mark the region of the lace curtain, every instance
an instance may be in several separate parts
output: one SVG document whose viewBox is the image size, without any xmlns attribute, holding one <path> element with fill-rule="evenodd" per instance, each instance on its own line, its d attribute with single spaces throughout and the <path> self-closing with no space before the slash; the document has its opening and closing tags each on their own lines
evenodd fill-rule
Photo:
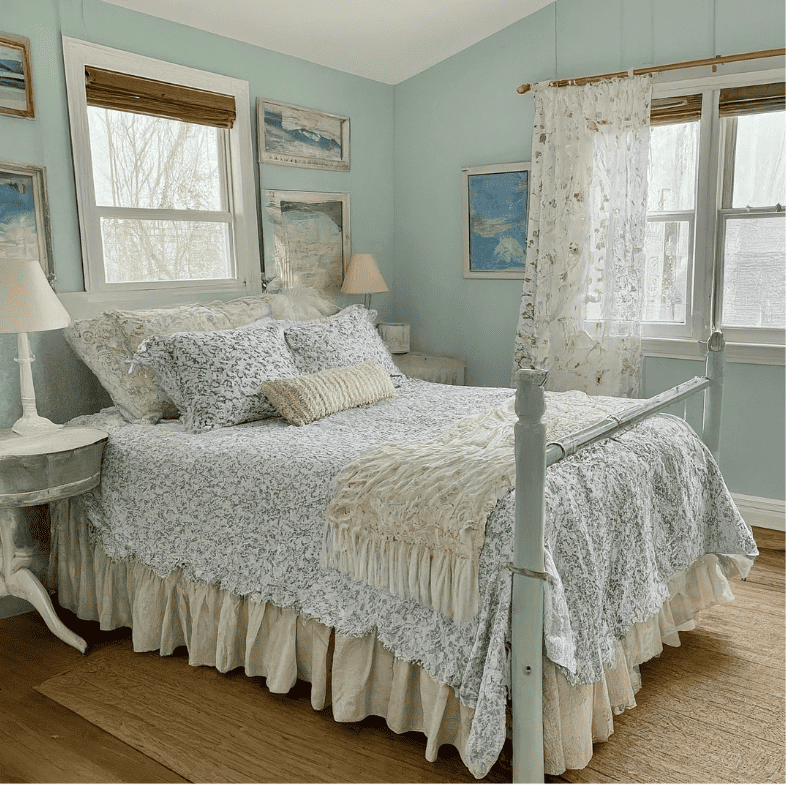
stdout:
<svg viewBox="0 0 786 785">
<path fill-rule="evenodd" d="M 589 394 L 637 397 L 641 378 L 641 316 L 643 309 L 651 77 L 647 75 L 558 88 L 543 84 L 534 88 L 535 122 L 533 138 L 526 271 L 514 352 L 514 368 L 540 367 L 550 369 L 548 387 L 553 390 L 579 389 Z"/>
</svg>

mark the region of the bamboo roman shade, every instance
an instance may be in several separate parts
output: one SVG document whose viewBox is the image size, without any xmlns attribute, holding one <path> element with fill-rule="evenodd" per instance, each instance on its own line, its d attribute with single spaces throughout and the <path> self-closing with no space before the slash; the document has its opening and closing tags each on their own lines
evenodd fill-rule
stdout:
<svg viewBox="0 0 786 785">
<path fill-rule="evenodd" d="M 658 98 L 652 100 L 651 104 L 650 125 L 678 123 L 700 120 L 702 105 L 702 95 L 700 93 L 686 96 Z"/>
<path fill-rule="evenodd" d="M 167 118 L 184 122 L 229 129 L 233 126 L 236 116 L 235 97 L 175 84 L 167 83 L 86 65 L 85 70 L 87 103 L 93 106 Z"/>
<path fill-rule="evenodd" d="M 719 111 L 721 116 L 741 115 L 783 110 L 786 106 L 784 98 L 784 81 L 775 83 L 722 89 L 720 95 Z"/>
<path fill-rule="evenodd" d="M 782 110 L 786 107 L 784 95 L 784 81 L 769 84 L 753 85 L 721 89 L 719 103 L 719 116 L 734 116 Z M 651 125 L 696 121 L 700 119 L 702 103 L 701 93 L 685 96 L 652 99 L 650 121 Z"/>
</svg>

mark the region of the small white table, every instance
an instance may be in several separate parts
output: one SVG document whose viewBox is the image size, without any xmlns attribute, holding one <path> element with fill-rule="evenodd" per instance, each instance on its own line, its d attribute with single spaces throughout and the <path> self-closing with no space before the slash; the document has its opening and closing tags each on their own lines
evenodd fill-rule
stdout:
<svg viewBox="0 0 786 785">
<path fill-rule="evenodd" d="M 2 551 L 0 579 L 0 597 L 11 595 L 25 599 L 39 611 L 50 630 L 60 639 L 84 653 L 87 642 L 66 627 L 56 615 L 50 597 L 38 579 L 29 569 L 33 560 L 33 548 L 27 520 L 22 508 L 45 504 L 79 494 L 96 486 L 100 482 L 101 459 L 108 434 L 102 430 L 78 427 L 66 427 L 36 436 L 20 436 L 9 430 L 0 431 L 0 544 Z"/>
<path fill-rule="evenodd" d="M 465 385 L 465 376 L 466 362 L 457 358 L 442 356 L 434 356 L 413 352 L 393 355 L 394 361 L 401 371 L 408 376 L 442 384 Z"/>
</svg>

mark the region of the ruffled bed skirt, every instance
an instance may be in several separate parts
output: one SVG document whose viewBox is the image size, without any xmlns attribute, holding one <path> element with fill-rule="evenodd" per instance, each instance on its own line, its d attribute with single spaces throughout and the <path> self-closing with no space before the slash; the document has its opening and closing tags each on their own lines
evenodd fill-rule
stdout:
<svg viewBox="0 0 786 785">
<path fill-rule="evenodd" d="M 191 666 L 210 665 L 223 673 L 241 666 L 247 675 L 265 677 L 269 691 L 286 694 L 299 678 L 311 684 L 311 704 L 316 711 L 331 706 L 336 721 L 357 722 L 369 715 L 382 716 L 394 732 L 421 731 L 427 738 L 426 759 L 435 761 L 441 744 L 454 744 L 463 760 L 475 710 L 460 703 L 451 687 L 438 683 L 419 666 L 397 659 L 372 636 L 361 638 L 345 636 L 313 620 L 301 618 L 293 611 L 238 597 L 216 587 L 187 580 L 178 570 L 164 579 L 134 560 L 113 561 L 100 546 L 89 543 L 87 522 L 80 505 L 63 501 L 52 505 L 52 548 L 49 579 L 57 584 L 60 604 L 84 619 L 99 620 L 102 630 L 130 626 L 134 650 L 171 654 L 178 646 L 186 645 Z M 618 643 L 616 667 L 606 669 L 604 679 L 594 684 L 571 687 L 554 665 L 544 657 L 543 691 L 545 770 L 550 774 L 586 767 L 592 756 L 592 742 L 605 741 L 613 731 L 613 716 L 636 705 L 634 696 L 640 687 L 639 664 L 661 653 L 664 644 L 679 646 L 678 631 L 692 629 L 698 612 L 734 597 L 717 557 L 708 553 L 669 583 L 670 597 L 655 616 L 634 626 L 626 638 Z M 737 571 L 732 561 L 725 573 Z M 478 778 L 487 773 L 472 771 Z"/>
</svg>

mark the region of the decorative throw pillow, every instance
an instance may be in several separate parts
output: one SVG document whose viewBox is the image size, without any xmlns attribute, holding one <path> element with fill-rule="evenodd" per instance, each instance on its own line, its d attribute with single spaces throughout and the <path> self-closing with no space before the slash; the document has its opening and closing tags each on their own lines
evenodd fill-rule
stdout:
<svg viewBox="0 0 786 785">
<path fill-rule="evenodd" d="M 270 295 L 251 295 L 227 301 L 215 301 L 207 304 L 206 307 L 226 317 L 231 327 L 239 327 L 266 317 L 270 317 L 272 312 Z"/>
<path fill-rule="evenodd" d="M 165 336 L 154 336 L 142 342 L 133 360 L 154 371 L 160 384 L 182 412 L 184 425 L 189 432 L 196 433 L 275 415 L 276 411 L 259 387 L 267 380 L 296 376 L 298 372 L 283 336 L 283 327 L 274 320 L 267 320 L 235 329 L 210 332 L 181 333 Z"/>
<path fill-rule="evenodd" d="M 351 367 L 330 368 L 311 374 L 265 382 L 260 388 L 281 416 L 295 425 L 303 425 L 331 414 L 348 409 L 373 403 L 396 395 L 389 374 L 374 362 L 367 361 Z"/>
<path fill-rule="evenodd" d="M 176 332 L 197 332 L 228 329 L 232 326 L 223 314 L 214 312 L 211 308 L 197 304 L 192 304 L 168 308 L 128 310 L 118 310 L 111 312 L 124 331 L 131 358 L 142 342 L 153 335 L 170 335 Z M 155 422 L 162 418 L 177 418 L 179 414 L 177 407 L 161 387 L 157 383 L 154 374 L 143 368 L 133 367 L 129 373 L 137 378 L 136 386 L 143 397 L 137 403 L 137 409 L 143 413 L 138 419 Z"/>
<path fill-rule="evenodd" d="M 79 358 L 87 365 L 110 395 L 121 414 L 129 421 L 140 421 L 157 422 L 162 413 L 164 394 L 155 384 L 154 375 L 149 370 L 140 368 L 129 374 L 129 364 L 133 355 L 128 346 L 124 331 L 112 313 L 102 313 L 98 317 L 75 321 L 64 330 L 65 338 Z"/>
<path fill-rule="evenodd" d="M 313 373 L 330 368 L 346 367 L 369 361 L 377 363 L 394 379 L 394 383 L 400 383 L 405 377 L 395 364 L 388 349 L 374 327 L 371 315 L 361 304 L 347 307 L 335 316 L 324 319 L 287 324 L 285 331 L 286 341 L 292 351 L 298 370 L 302 373 Z"/>
</svg>

